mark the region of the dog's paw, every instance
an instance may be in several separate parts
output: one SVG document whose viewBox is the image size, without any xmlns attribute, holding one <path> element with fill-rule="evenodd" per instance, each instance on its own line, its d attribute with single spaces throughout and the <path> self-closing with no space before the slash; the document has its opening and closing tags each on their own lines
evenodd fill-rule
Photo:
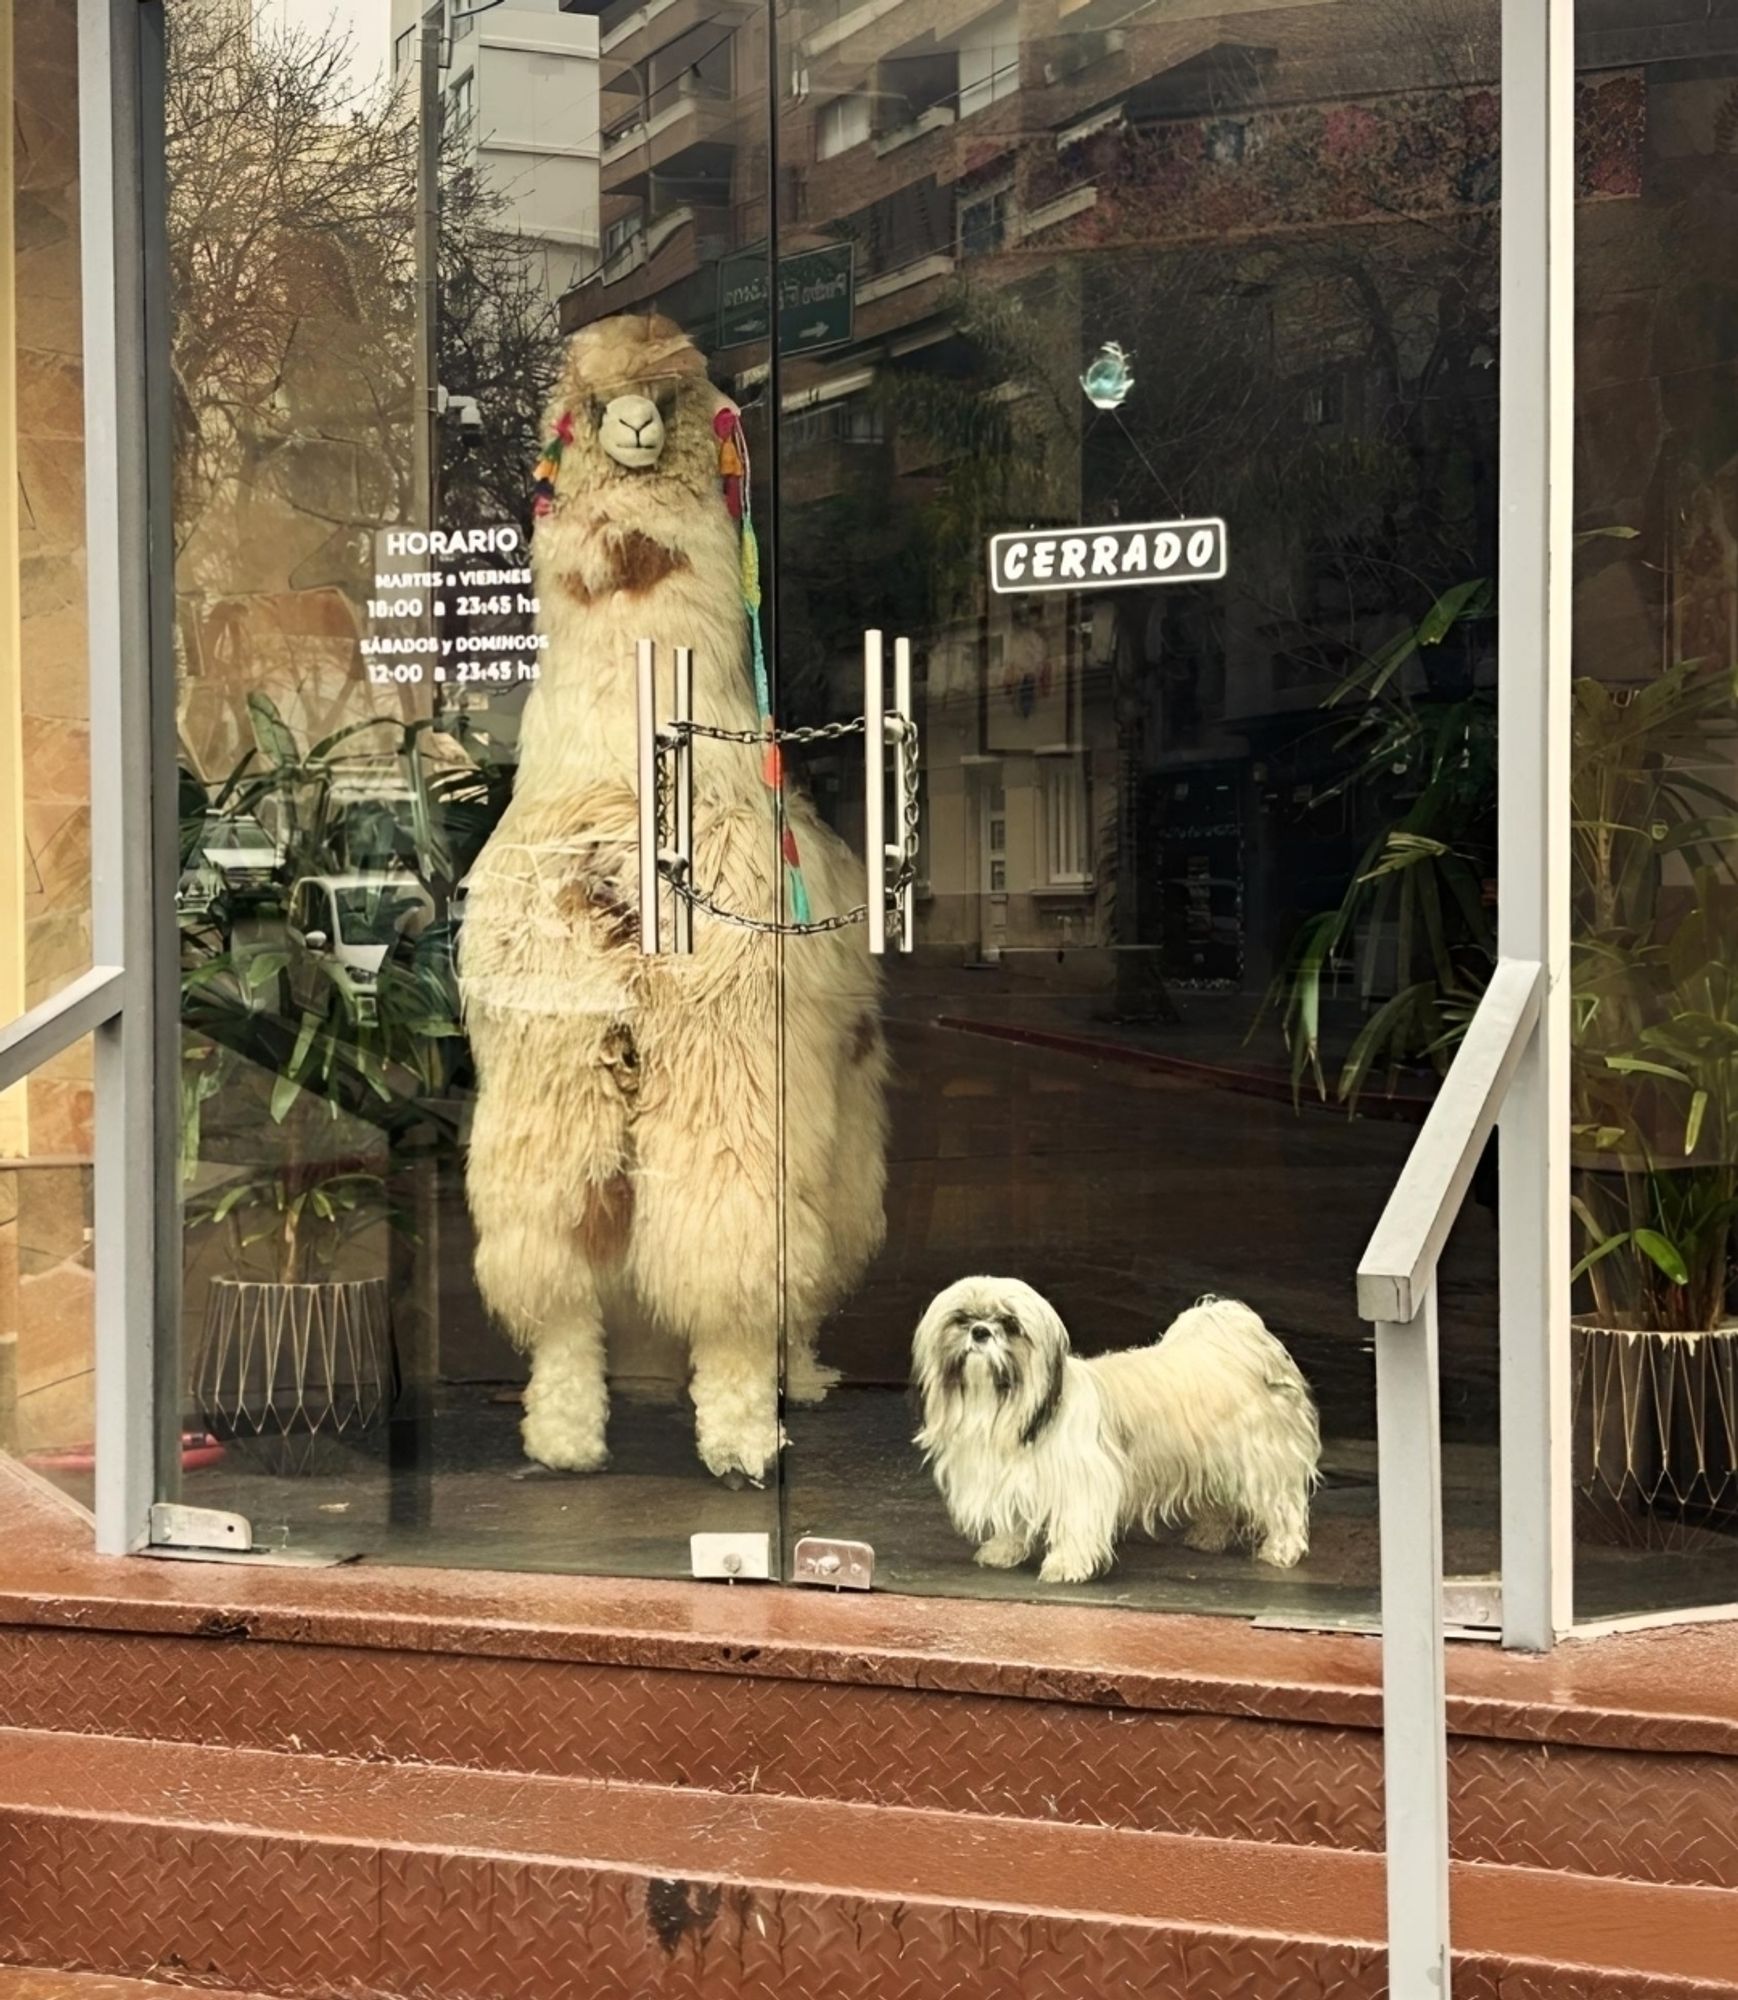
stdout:
<svg viewBox="0 0 1738 2000">
<path fill-rule="evenodd" d="M 1024 1537 L 1011 1534 L 999 1534 L 980 1545 L 974 1553 L 974 1561 L 982 1566 L 999 1569 L 1012 1569 L 1024 1562 L 1029 1554 L 1030 1544 Z"/>
<path fill-rule="evenodd" d="M 1270 1535 L 1260 1543 L 1255 1552 L 1257 1560 L 1270 1566 L 1288 1568 L 1295 1566 L 1308 1552 L 1308 1537 L 1292 1532 Z"/>
<path fill-rule="evenodd" d="M 1053 1548 L 1046 1556 L 1038 1572 L 1039 1582 L 1054 1584 L 1078 1584 L 1092 1581 L 1107 1565 L 1094 1554 L 1078 1551 Z"/>
<path fill-rule="evenodd" d="M 1192 1522 L 1182 1538 L 1185 1546 L 1192 1550 L 1205 1553 L 1221 1553 L 1228 1547 L 1233 1537 L 1233 1524 L 1227 1517 L 1211 1514 L 1206 1514 Z"/>
</svg>

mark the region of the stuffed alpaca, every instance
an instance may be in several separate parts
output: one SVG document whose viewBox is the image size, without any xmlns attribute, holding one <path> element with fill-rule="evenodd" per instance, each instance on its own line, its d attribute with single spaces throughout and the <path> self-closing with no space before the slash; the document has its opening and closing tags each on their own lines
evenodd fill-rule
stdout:
<svg viewBox="0 0 1738 2000">
<path fill-rule="evenodd" d="M 708 383 L 703 357 L 672 322 L 656 316 L 611 318 L 568 342 L 539 480 L 532 560 L 546 649 L 523 719 L 515 796 L 469 877 L 460 971 L 479 1082 L 466 1171 L 481 1294 L 532 1359 L 521 1434 L 526 1454 L 552 1468 L 593 1471 L 607 1460 L 606 1324 L 647 1318 L 686 1347 L 700 1459 L 731 1483 L 764 1481 L 777 1456 L 781 1258 L 787 1394 L 817 1402 L 835 1377 L 814 1356 L 819 1321 L 855 1282 L 884 1239 L 885 1067 L 877 974 L 859 929 L 789 938 L 783 951 L 782 1042 L 775 938 L 695 913 L 692 956 L 641 953 L 636 800 L 636 641 L 653 638 L 664 677 L 678 645 L 693 648 L 696 719 L 733 730 L 762 726 L 749 610 L 758 593 L 743 507 L 741 435 L 734 407 Z M 726 909 L 770 919 L 804 898 L 820 916 L 863 901 L 863 869 L 799 794 L 785 793 L 772 751 L 699 739 L 694 754 L 694 878 Z"/>
</svg>

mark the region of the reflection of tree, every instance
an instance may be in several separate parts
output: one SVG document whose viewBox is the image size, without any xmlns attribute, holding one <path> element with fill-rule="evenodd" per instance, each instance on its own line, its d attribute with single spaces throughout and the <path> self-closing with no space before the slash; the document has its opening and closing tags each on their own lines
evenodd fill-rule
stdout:
<svg viewBox="0 0 1738 2000">
<path fill-rule="evenodd" d="M 539 281 L 541 261 L 528 254 L 520 235 L 501 226 L 506 200 L 487 187 L 471 167 L 450 161 L 443 175 L 440 247 L 440 311 L 436 349 L 440 381 L 452 394 L 476 398 L 481 427 L 475 435 L 451 424 L 442 431 L 440 465 L 443 523 L 451 528 L 516 520 L 529 529 L 529 475 L 542 447 L 541 425 L 560 356 L 557 311 Z"/>
<path fill-rule="evenodd" d="M 215 504 L 234 505 L 239 484 L 267 477 L 285 500 L 339 526 L 367 525 L 402 514 L 408 470 L 406 442 L 414 302 L 406 269 L 414 187 L 414 132 L 389 98 L 354 98 L 347 83 L 347 43 L 333 34 L 274 28 L 242 11 L 182 0 L 171 11 L 166 117 L 173 359 L 177 405 L 176 520 L 178 545 L 185 551 Z M 297 478 L 296 456 L 327 453 L 346 449 L 348 478 Z"/>
<path fill-rule="evenodd" d="M 1181 759 L 1241 765 L 1259 888 L 1249 902 L 1248 975 L 1259 985 L 1307 913 L 1338 903 L 1374 833 L 1446 789 L 1460 801 L 1490 745 L 1463 721 L 1490 675 L 1490 622 L 1460 616 L 1372 701 L 1328 709 L 1325 698 L 1364 680 L 1456 581 L 1492 573 L 1495 539 L 1499 10 L 1492 0 L 1350 0 L 1316 27 L 1303 10 L 1281 12 L 1271 35 L 1199 53 L 1186 77 L 1166 74 L 1191 32 L 1173 22 L 1127 21 L 1120 98 L 1069 134 L 1031 131 L 993 159 L 984 140 L 972 186 L 1009 188 L 1006 237 L 960 262 L 920 348 L 881 363 L 872 394 L 886 423 L 874 506 L 783 501 L 784 599 L 813 625 L 811 656 L 842 658 L 869 617 L 894 616 L 965 654 L 1009 618 L 985 589 L 985 541 L 1008 527 L 1222 514 L 1231 522 L 1232 574 L 1213 591 L 1121 592 L 1069 638 L 1089 693 L 1100 938 L 1127 946 L 1156 938 L 1156 769 Z M 1472 882 L 1475 929 L 1494 836 L 1481 793 L 1454 822 L 1452 868 Z M 1406 961 L 1379 909 L 1349 942 L 1376 1005 Z M 1132 356 L 1134 388 L 1117 410 L 1094 409 L 1078 379 L 1107 340 Z M 1058 30 L 1054 54 L 1063 67 L 1080 31 Z M 1117 964 L 1139 982 L 1140 953 L 1122 952 Z"/>
<path fill-rule="evenodd" d="M 236 605 L 265 593 L 334 589 L 351 599 L 350 633 L 372 563 L 372 530 L 417 516 L 412 484 L 418 296 L 414 263 L 418 139 L 415 92 L 352 91 L 347 40 L 333 29 L 290 29 L 205 0 L 175 0 L 166 107 L 173 363 L 176 406 L 175 523 L 183 607 L 202 619 L 200 652 L 223 646 L 237 672 L 257 675 L 265 665 L 258 622 Z M 456 524 L 521 516 L 557 339 L 556 319 L 520 237 L 503 226 L 503 204 L 449 149 L 441 173 L 439 377 L 450 394 L 478 399 L 480 427 L 442 426 L 440 455 L 447 516 Z M 333 631 L 343 677 L 355 675 L 346 630 Z"/>
</svg>

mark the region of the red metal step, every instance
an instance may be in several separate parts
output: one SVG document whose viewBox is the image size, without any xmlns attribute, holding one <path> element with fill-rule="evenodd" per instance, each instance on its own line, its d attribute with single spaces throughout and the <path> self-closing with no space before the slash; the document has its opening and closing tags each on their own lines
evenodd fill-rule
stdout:
<svg viewBox="0 0 1738 2000">
<path fill-rule="evenodd" d="M 0 1732 L 0 1959 L 254 1987 L 275 1994 L 427 1995 L 427 2000 L 613 2000 L 613 1996 L 922 2000 L 966 1992 L 992 2000 L 1117 1993 L 1379 2000 L 1381 1863 L 1367 1854 L 754 1795 L 744 1796 L 34 1732 Z M 1738 1899 L 1720 1890 L 1587 1879 L 1571 1873 L 1463 1865 L 1455 1876 L 1460 2000 L 1708 2000 L 1730 1994 Z"/>
<path fill-rule="evenodd" d="M 326 1570 L 95 1559 L 83 1519 L 0 1465 L 0 1959 L 283 1994 L 458 2000 L 706 1992 L 707 1997 L 1156 1995 L 1156 2000 L 1376 2000 L 1382 1989 L 1378 1651 L 1372 1640 L 1108 1611 L 353 1566 Z M 1738 1995 L 1738 1629 L 1712 1627 L 1567 1647 L 1547 1661 L 1506 1658 L 1488 1645 L 1450 1650 L 1461 2000 L 1731 2000 Z"/>
</svg>

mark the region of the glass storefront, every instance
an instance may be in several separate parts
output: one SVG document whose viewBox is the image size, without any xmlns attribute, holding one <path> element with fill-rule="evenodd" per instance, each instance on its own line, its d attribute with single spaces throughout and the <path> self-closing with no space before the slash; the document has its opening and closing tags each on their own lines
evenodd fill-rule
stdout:
<svg viewBox="0 0 1738 2000">
<path fill-rule="evenodd" d="M 1376 1604 L 1375 1383 L 1350 1276 L 1495 962 L 1500 30 L 1499 0 L 1204 6 L 620 3 L 356 4 L 334 15 L 168 0 L 167 217 L 171 301 L 183 1223 L 180 1499 L 244 1512 L 260 1545 L 444 1563 L 638 1574 L 795 1574 L 803 1538 L 872 1546 L 878 1587 L 1355 1620 Z M 1727 54 L 1716 30 L 1584 3 L 1578 79 L 1577 1082 L 1577 1308 L 1578 1592 L 1588 1616 L 1733 1596 L 1730 1349 L 1671 1337 L 1722 1323 L 1731 1247 L 1721 954 L 1732 587 L 1722 538 Z M 1142 1427 L 1205 1463 L 1228 1437 L 1309 1443 L 1306 1396 L 1321 1430 L 1307 1554 L 1234 1492 L 1195 1524 L 1129 1531 L 1094 1581 L 1000 1521 L 995 1497 L 1068 1421 L 1138 1457 Z M 1498 1570 L 1496 1174 L 1492 1153 L 1441 1270 L 1448 1571 Z M 1235 1322 L 1234 1380 L 1207 1440 L 1163 1427 L 1208 1378 L 1149 1360 L 1076 1375 L 1057 1362 L 1137 1351 L 1206 1296 L 1245 1300 L 1284 1352 Z M 935 1398 L 986 1397 L 985 1458 L 950 1472 Z M 917 1339 L 931 1300 L 980 1278 Z"/>
<path fill-rule="evenodd" d="M 588 15 L 523 4 L 394 16 L 392 77 L 313 30 L 179 0 L 170 7 L 169 218 L 177 368 L 177 636 L 182 744 L 186 1427 L 211 1439 L 182 1496 L 246 1511 L 262 1541 L 536 1567 L 686 1573 L 694 1532 L 767 1533 L 781 1570 L 804 1534 L 872 1543 L 882 1584 L 935 1591 L 1036 1591 L 1035 1567 L 977 1568 L 912 1437 L 912 1337 L 932 1296 L 972 1273 L 1036 1288 L 1086 1357 L 1145 1345 L 1204 1294 L 1247 1300 L 1303 1372 L 1325 1437 L 1309 1556 L 1294 1569 L 1133 1533 L 1109 1579 L 1044 1594 L 1338 1615 L 1368 1608 L 1374 1584 L 1373 1378 L 1347 1279 L 1491 960 L 1498 16 L 1494 3 L 1423 25 L 1382 6 L 1200 9 L 1124 21 L 1099 9 L 812 7 L 781 17 L 680 1 Z M 635 856 L 637 640 L 654 640 L 666 728 L 676 648 L 693 647 L 692 828 L 693 954 L 644 955 Z M 1487 1206 L 1461 1232 L 1445 1286 L 1455 1570 L 1495 1568 L 1495 1225 Z M 866 634 L 884 634 L 880 695 L 915 727 L 912 796 L 865 775 Z M 803 931 L 863 905 L 872 791 L 904 901 L 879 961 L 861 924 Z M 787 732 L 778 775 L 756 734 Z M 1026 537 L 992 576 L 993 538 Z"/>
<path fill-rule="evenodd" d="M 71 12 L 0 4 L 0 93 L 8 135 L 0 152 L 0 746 L 0 1026 L 67 989 L 91 964 L 89 716 L 83 621 L 83 490 L 78 470 L 83 434 L 80 365 L 76 26 Z M 91 1066 L 89 1039 L 78 1041 L 0 1096 L 0 1447 L 79 1493 L 88 1492 L 92 1453 Z"/>
<path fill-rule="evenodd" d="M 1578 211 L 1576 283 L 1576 565 L 1574 583 L 1573 783 L 1574 1061 L 1571 1090 L 1578 1321 L 1573 1336 L 1579 1608 L 1664 1611 L 1738 1596 L 1738 1348 L 1733 1297 L 1733 1222 L 1738 1210 L 1738 976 L 1734 969 L 1734 859 L 1738 854 L 1738 248 L 1732 229 L 1738 133 L 1738 22 L 1655 1 L 1639 6 L 1580 0 L 1577 55 L 1585 169 L 1596 194 Z"/>
</svg>

